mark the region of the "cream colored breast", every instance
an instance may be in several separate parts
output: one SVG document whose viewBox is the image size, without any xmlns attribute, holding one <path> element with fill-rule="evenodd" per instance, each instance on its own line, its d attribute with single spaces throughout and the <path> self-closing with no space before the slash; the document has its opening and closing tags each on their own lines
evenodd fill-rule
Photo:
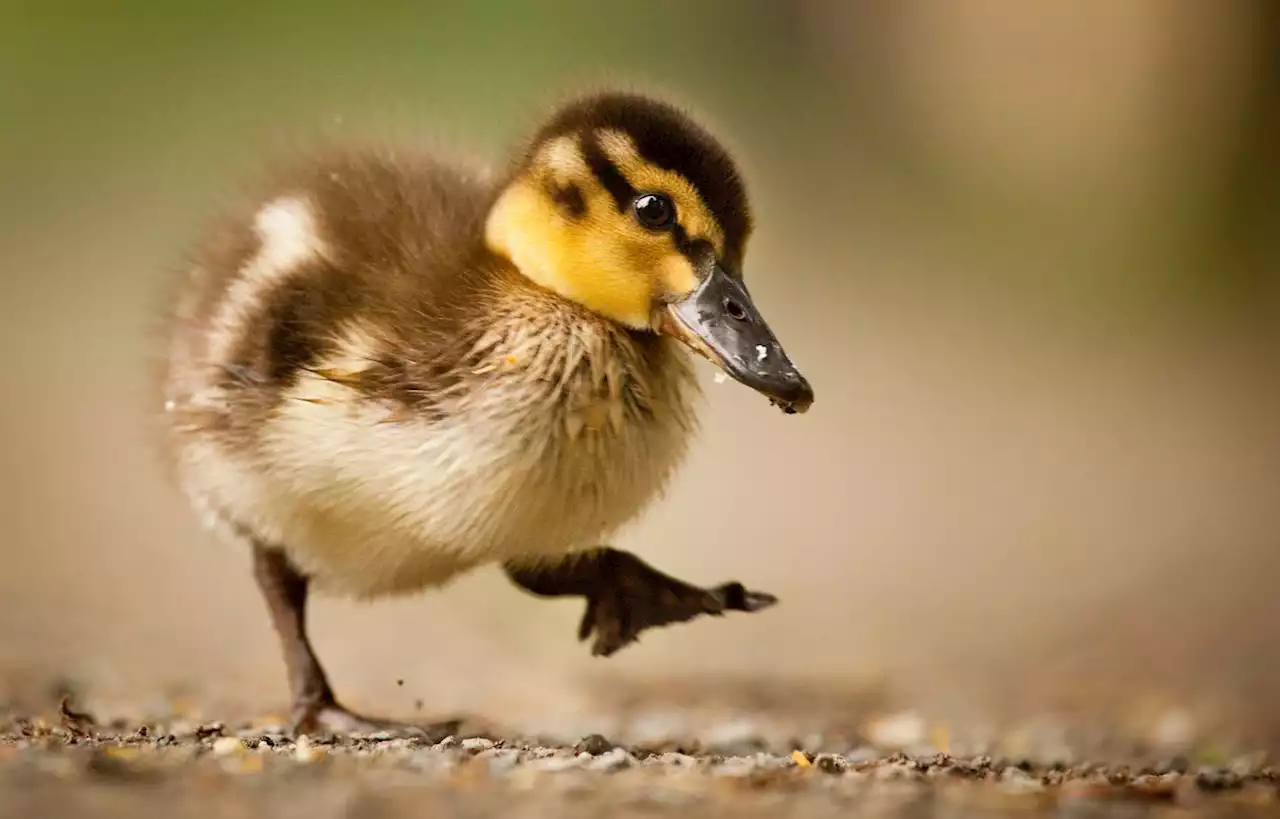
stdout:
<svg viewBox="0 0 1280 819">
<path fill-rule="evenodd" d="M 459 395 L 450 397 L 443 419 L 410 418 L 341 384 L 307 372 L 291 390 L 264 432 L 257 467 L 241 483 L 245 490 L 233 505 L 248 525 L 283 545 L 323 588 L 359 596 L 411 590 L 442 582 L 473 565 L 525 555 L 553 554 L 596 545 L 634 517 L 659 494 L 683 455 L 692 423 L 690 400 L 693 388 L 683 359 L 672 358 L 670 366 L 641 384 L 617 362 L 584 364 L 582 357 L 542 339 L 540 345 L 517 339 L 490 347 L 487 368 Z M 368 335 L 349 327 L 342 354 L 319 369 L 352 367 L 371 358 L 362 347 Z M 558 343 L 600 342 L 579 330 Z M 639 412 L 628 390 L 642 390 L 645 409 Z"/>
</svg>

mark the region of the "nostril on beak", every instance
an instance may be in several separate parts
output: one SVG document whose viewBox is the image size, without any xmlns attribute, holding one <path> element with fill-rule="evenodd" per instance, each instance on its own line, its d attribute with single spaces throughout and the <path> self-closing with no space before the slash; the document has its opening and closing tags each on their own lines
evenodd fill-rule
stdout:
<svg viewBox="0 0 1280 819">
<path fill-rule="evenodd" d="M 730 298 L 724 301 L 724 308 L 727 314 L 734 320 L 741 321 L 746 318 L 746 313 L 742 306 L 736 301 Z"/>
</svg>

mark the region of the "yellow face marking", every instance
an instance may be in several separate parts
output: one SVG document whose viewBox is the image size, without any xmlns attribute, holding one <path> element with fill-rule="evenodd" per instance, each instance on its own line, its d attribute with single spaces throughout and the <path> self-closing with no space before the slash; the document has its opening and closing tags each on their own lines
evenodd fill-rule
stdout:
<svg viewBox="0 0 1280 819">
<path fill-rule="evenodd" d="M 662 286 L 662 295 L 680 297 L 691 293 L 700 283 L 692 263 L 682 254 L 676 253 L 665 256 L 660 265 L 660 279 Z"/>
<path fill-rule="evenodd" d="M 608 221 L 607 215 L 613 204 L 603 202 L 604 190 L 593 190 L 590 180 L 582 177 L 575 182 L 588 206 L 587 214 L 579 220 L 569 219 L 549 194 L 544 183 L 528 179 L 517 179 L 499 198 L 489 216 L 486 228 L 486 243 L 495 252 L 507 257 L 521 273 L 548 289 L 624 325 L 647 330 L 654 293 L 654 257 L 646 261 L 624 234 Z"/>
<path fill-rule="evenodd" d="M 718 257 L 724 254 L 724 237 L 722 229 L 694 186 L 680 174 L 654 166 L 641 158 L 631 137 L 619 131 L 605 130 L 598 134 L 600 148 L 638 192 L 659 192 L 669 195 L 676 206 L 677 220 L 691 239 L 701 238 L 711 242 Z"/>
<path fill-rule="evenodd" d="M 638 223 L 629 209 L 621 209 L 591 170 L 576 136 L 557 137 L 539 148 L 530 165 L 502 193 L 488 216 L 485 239 L 490 249 L 507 258 L 527 277 L 560 295 L 630 328 L 650 330 L 654 307 L 660 298 L 679 297 L 691 292 L 699 282 L 692 263 L 676 248 L 670 233 L 650 231 Z M 723 250 L 723 232 L 691 184 L 680 175 L 651 166 L 640 159 L 630 138 L 618 132 L 604 132 L 601 136 L 602 149 L 637 191 L 663 193 L 673 198 L 679 222 L 689 237 L 708 240 L 719 255 Z M 586 211 L 576 213 L 556 198 L 569 188 L 577 190 Z"/>
</svg>

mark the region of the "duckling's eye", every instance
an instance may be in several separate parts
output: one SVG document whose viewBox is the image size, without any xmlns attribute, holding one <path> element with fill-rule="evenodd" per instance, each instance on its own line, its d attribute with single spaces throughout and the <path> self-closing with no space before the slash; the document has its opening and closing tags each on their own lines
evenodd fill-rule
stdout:
<svg viewBox="0 0 1280 819">
<path fill-rule="evenodd" d="M 668 197 L 658 194 L 643 194 L 636 197 L 633 201 L 633 208 L 639 222 L 648 229 L 661 230 L 671 226 L 675 219 L 675 206 Z"/>
</svg>

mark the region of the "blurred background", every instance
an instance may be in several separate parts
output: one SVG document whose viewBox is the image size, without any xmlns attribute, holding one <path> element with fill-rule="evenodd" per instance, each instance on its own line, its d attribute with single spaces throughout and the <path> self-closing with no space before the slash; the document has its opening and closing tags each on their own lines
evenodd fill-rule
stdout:
<svg viewBox="0 0 1280 819">
<path fill-rule="evenodd" d="M 0 331 L 5 357 L 0 422 L 0 700 L 72 682 L 120 712 L 181 691 L 262 710 L 285 704 L 284 668 L 243 554 L 206 536 L 163 478 L 151 439 L 148 381 L 154 329 L 184 250 L 241 179 L 320 134 L 394 135 L 500 162 L 565 94 L 606 83 L 659 92 L 691 107 L 738 153 L 759 217 L 746 271 L 759 302 L 819 395 L 809 415 L 787 418 L 744 388 L 707 379 L 705 433 L 668 497 L 617 542 L 676 575 L 707 583 L 733 578 L 780 595 L 776 610 L 656 632 L 610 661 L 593 660 L 573 636 L 581 604 L 533 600 L 485 570 L 424 598 L 365 606 L 326 600 L 315 609 L 313 635 L 339 689 L 356 706 L 396 713 L 474 708 L 517 721 L 583 713 L 600 688 L 709 675 L 756 684 L 874 689 L 941 722 L 1111 709 L 1167 728 L 1227 720 L 1259 739 L 1280 744 L 1274 694 L 1280 681 L 1280 361 L 1280 7 L 1263 0 L 776 2 L 343 3 L 245 0 L 193 5 L 5 0 L 0 5 Z"/>
</svg>

